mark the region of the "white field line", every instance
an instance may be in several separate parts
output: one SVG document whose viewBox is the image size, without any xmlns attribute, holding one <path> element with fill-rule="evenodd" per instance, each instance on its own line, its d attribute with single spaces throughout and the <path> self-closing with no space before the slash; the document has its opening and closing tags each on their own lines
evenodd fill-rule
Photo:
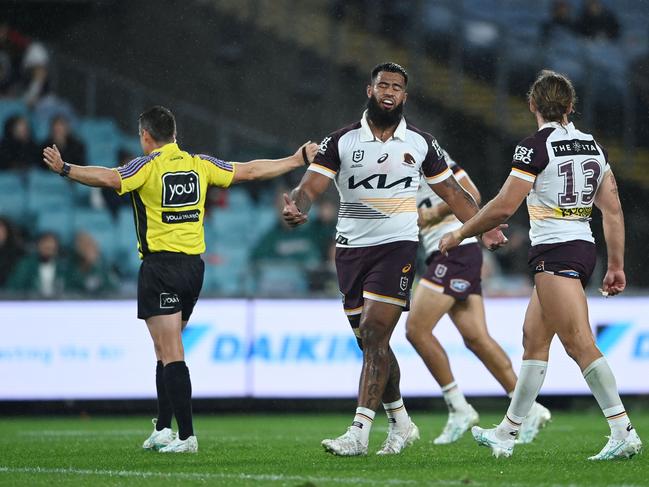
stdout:
<svg viewBox="0 0 649 487">
<path fill-rule="evenodd" d="M 248 480 L 270 482 L 325 482 L 356 485 L 363 484 L 375 485 L 377 480 L 356 477 L 342 478 L 271 474 L 249 474 L 243 473 L 235 474 L 221 473 L 159 472 L 120 470 L 98 470 L 66 468 L 18 467 L 0 467 L 0 473 L 60 475 L 93 476 L 99 476 L 125 478 L 156 478 L 186 480 Z M 420 481 L 395 479 L 381 479 L 381 485 L 418 485 Z M 439 485 L 462 485 L 462 481 L 434 481 Z M 480 485 L 473 482 L 472 485 Z"/>
<path fill-rule="evenodd" d="M 142 435 L 146 435 L 147 433 L 139 429 L 132 429 L 130 430 L 100 431 L 86 430 L 51 430 L 29 431 L 22 433 L 23 436 L 36 437 L 42 436 L 49 437 L 63 437 L 86 436 L 92 437 L 105 436 L 119 436 Z"/>
<path fill-rule="evenodd" d="M 56 475 L 97 476 L 124 478 L 154 478 L 188 480 L 246 480 L 270 482 L 322 482 L 359 485 L 365 484 L 376 485 L 376 479 L 353 477 L 340 478 L 274 474 L 249 474 L 243 473 L 233 474 L 223 473 L 157 472 L 122 470 L 98 470 L 67 468 L 21 467 L 8 467 L 0 466 L 0 474 L 33 474 Z M 424 482 L 428 485 L 443 485 L 447 486 L 466 485 L 466 480 L 449 480 L 432 478 Z M 421 485 L 423 481 L 400 479 L 381 479 L 381 485 Z M 607 487 L 643 487 L 638 484 L 601 484 Z M 551 487 L 582 487 L 587 484 L 550 484 Z M 515 483 L 509 483 L 509 487 L 524 487 L 529 484 Z M 470 484 L 476 486 L 485 484 L 471 479 Z M 588 487 L 596 487 L 596 484 L 588 483 Z"/>
</svg>

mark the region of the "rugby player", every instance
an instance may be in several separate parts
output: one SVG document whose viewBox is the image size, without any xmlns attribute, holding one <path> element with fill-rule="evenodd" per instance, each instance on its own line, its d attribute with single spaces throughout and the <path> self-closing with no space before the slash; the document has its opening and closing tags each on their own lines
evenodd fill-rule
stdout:
<svg viewBox="0 0 649 487">
<path fill-rule="evenodd" d="M 393 62 L 377 65 L 371 72 L 371 81 L 366 90 L 367 109 L 360 120 L 325 137 L 320 145 L 318 153 L 300 183 L 286 199 L 283 215 L 286 222 L 294 226 L 305 222 L 311 204 L 334 180 L 341 198 L 336 239 L 336 264 L 340 291 L 343 295 L 345 313 L 363 351 L 363 361 L 356 414 L 347 432 L 338 438 L 325 440 L 321 443 L 328 452 L 346 456 L 367 454 L 369 434 L 376 410 L 382 401 L 389 423 L 388 437 L 377 454 L 395 454 L 420 437 L 418 429 L 408 416 L 399 389 L 400 372 L 398 363 L 389 345 L 390 337 L 402 311 L 408 309 L 410 291 L 414 275 L 418 236 L 416 194 L 422 172 L 427 182 L 461 220 L 465 221 L 477 212 L 478 207 L 474 199 L 452 178 L 437 141 L 430 135 L 407 123 L 402 114 L 407 95 L 408 76 L 404 68 Z M 483 244 L 495 248 L 507 241 L 498 228 L 484 233 Z"/>
<path fill-rule="evenodd" d="M 435 444 L 447 444 L 457 441 L 470 427 L 478 424 L 479 418 L 478 413 L 467 401 L 454 378 L 446 351 L 431 331 L 446 313 L 460 333 L 467 347 L 479 358 L 511 398 L 516 382 L 516 377 L 509 358 L 504 351 L 488 333 L 481 287 L 482 250 L 475 237 L 464 240 L 461 246 L 451 250 L 446 257 L 438 251 L 439 239 L 446 233 L 460 227 L 461 223 L 451 212 L 449 206 L 426 185 L 421 184 L 417 194 L 417 205 L 419 214 L 420 240 L 426 256 L 427 269 L 417 286 L 406 325 L 406 335 L 441 388 L 449 412 L 446 424 L 441 434 L 433 440 Z M 518 439 L 522 443 L 530 443 L 539 431 L 552 417 L 546 408 L 535 402 L 530 413 L 523 424 Z M 445 160 L 455 177 L 479 204 L 481 197 L 469 175 L 442 149 Z"/>
<path fill-rule="evenodd" d="M 157 360 L 156 377 L 158 416 L 154 421 L 154 430 L 142 447 L 168 453 L 197 452 L 198 446 L 192 423 L 191 384 L 189 370 L 185 362 L 181 336 L 196 303 L 203 283 L 204 264 L 199 255 L 205 251 L 203 223 L 205 202 L 208 186 L 227 187 L 235 183 L 273 178 L 312 161 L 318 148 L 317 144 L 306 143 L 292 156 L 277 160 L 256 160 L 244 164 L 227 162 L 210 156 L 184 152 L 176 143 L 176 122 L 171 110 L 156 105 L 139 115 L 139 138 L 144 155 L 116 169 L 93 166 L 79 166 L 63 161 L 56 146 L 44 148 L 44 161 L 52 171 L 79 183 L 91 186 L 111 188 L 120 194 L 131 193 L 139 253 L 142 260 L 138 280 L 138 318 L 145 320 L 152 339 Z M 177 436 L 171 429 L 172 415 L 176 418 L 178 429 Z"/>
<path fill-rule="evenodd" d="M 493 429 L 472 428 L 473 436 L 480 445 L 489 446 L 495 456 L 511 456 L 522 423 L 529 413 L 545 378 L 551 341 L 556 333 L 570 357 L 578 364 L 587 383 L 608 422 L 611 432 L 608 442 L 598 454 L 591 456 L 589 460 L 607 460 L 632 457 L 641 450 L 642 443 L 629 418 L 618 393 L 615 377 L 606 359 L 597 347 L 589 324 L 587 302 L 584 289 L 595 267 L 596 249 L 589 223 L 594 203 L 601 211 L 608 258 L 607 268 L 601 292 L 611 297 L 623 291 L 626 285 L 624 269 L 624 220 L 616 183 L 605 149 L 589 134 L 579 131 L 568 119 L 575 107 L 576 95 L 570 79 L 551 71 L 542 71 L 532 85 L 528 95 L 529 108 L 536 118 L 538 131 L 518 144 L 514 152 L 511 173 L 497 196 L 463 226 L 441 237 L 440 250 L 445 255 L 464 240 L 507 220 L 527 197 L 531 246 L 528 263 L 536 282 L 523 325 L 524 354 L 520 373 L 509 408 L 501 423 Z"/>
</svg>

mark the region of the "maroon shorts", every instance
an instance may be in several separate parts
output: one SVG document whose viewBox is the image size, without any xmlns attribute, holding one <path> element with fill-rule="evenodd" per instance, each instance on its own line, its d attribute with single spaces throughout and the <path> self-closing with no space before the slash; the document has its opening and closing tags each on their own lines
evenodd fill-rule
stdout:
<svg viewBox="0 0 649 487">
<path fill-rule="evenodd" d="M 531 247 L 528 256 L 528 265 L 533 274 L 541 272 L 546 272 L 568 278 L 579 279 L 585 288 L 593 272 L 596 261 L 596 247 L 594 243 L 580 240 L 571 241 L 553 244 L 542 244 Z"/>
<path fill-rule="evenodd" d="M 453 248 L 449 252 L 447 257 L 439 252 L 434 252 L 427 260 L 428 267 L 418 284 L 435 291 L 446 294 L 456 299 L 464 300 L 471 294 L 481 295 L 482 291 L 481 287 L 482 249 L 478 243 L 472 243 Z"/>
<path fill-rule="evenodd" d="M 340 291 L 343 295 L 343 302 L 345 313 L 349 316 L 360 314 L 362 310 L 364 299 L 370 299 L 404 307 L 407 312 L 409 308 L 410 293 L 414 276 L 418 242 L 410 241 L 400 241 L 376 246 L 353 248 L 336 247 L 336 265 Z"/>
</svg>

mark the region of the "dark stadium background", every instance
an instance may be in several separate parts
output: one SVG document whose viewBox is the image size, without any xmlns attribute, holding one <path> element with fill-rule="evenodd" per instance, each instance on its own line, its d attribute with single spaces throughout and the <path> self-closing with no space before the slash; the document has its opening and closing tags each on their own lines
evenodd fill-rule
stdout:
<svg viewBox="0 0 649 487">
<path fill-rule="evenodd" d="M 619 21 L 618 33 L 588 39 L 582 32 L 555 27 L 550 22 L 551 1 L 497 0 L 382 1 L 358 0 L 111 0 L 0 1 L 0 20 L 26 45 L 40 42 L 47 56 L 28 68 L 18 62 L 13 85 L 0 96 L 0 118 L 3 124 L 14 113 L 26 114 L 39 147 L 48 133 L 50 118 L 62 111 L 70 117 L 73 133 L 84 143 L 88 163 L 114 166 L 122 150 L 137 156 L 137 115 L 148 106 L 162 103 L 176 113 L 182 147 L 236 161 L 287 155 L 305 140 L 319 141 L 328 133 L 359 118 L 365 102 L 364 90 L 372 66 L 387 59 L 403 64 L 411 75 L 406 117 L 433 134 L 475 180 L 486 200 L 495 195 L 508 173 L 514 145 L 536 128 L 523 96 L 540 68 L 561 70 L 574 80 L 580 100 L 574 117 L 580 128 L 593 133 L 608 149 L 618 180 L 627 223 L 627 295 L 648 298 L 647 265 L 649 170 L 649 1 L 611 0 L 602 2 Z M 331 267 L 327 263 L 331 242 L 331 216 L 314 212 L 313 251 L 287 262 L 267 253 L 263 243 L 277 223 L 274 208 L 277 194 L 294 184 L 303 174 L 299 171 L 280 181 L 212 193 L 207 224 L 206 282 L 202 298 L 339 299 Z M 114 214 L 100 195 L 64 186 L 49 187 L 41 168 L 27 166 L 2 172 L 0 215 L 9 221 L 17 238 L 15 248 L 1 247 L 0 256 L 7 269 L 33 250 L 42 231 L 55 231 L 61 240 L 63 258 L 73 260 L 75 232 L 86 229 L 99 243 L 105 272 L 114 280 L 103 289 L 59 288 L 48 297 L 3 283 L 0 296 L 29 308 L 37 301 L 65 301 L 71 308 L 84 299 L 134 299 L 136 264 L 131 216 L 118 202 Z M 525 272 L 527 217 L 523 209 L 512 219 L 512 247 L 496 254 L 485 282 L 487 297 L 527 296 L 530 281 Z M 0 400 L 0 413 L 119 413 L 152 410 L 153 400 Z M 318 408 L 349 410 L 352 399 L 283 399 L 239 397 L 196 400 L 196 411 L 300 410 Z M 544 397 L 550 407 L 580 408 L 593 400 L 578 395 Z M 46 70 L 46 82 L 35 99 L 24 102 L 35 66 Z M 409 408 L 443 409 L 440 398 L 411 398 Z M 605 267 L 605 247 L 600 245 L 599 268 L 588 291 L 594 298 Z M 502 405 L 502 399 L 481 398 L 483 406 Z M 583 2 L 568 0 L 576 18 Z M 597 240 L 604 241 L 597 217 L 593 225 Z M 649 392 L 647 382 L 637 399 L 639 405 Z M 327 199 L 335 204 L 337 196 L 332 192 Z M 60 178 L 47 174 L 57 186 Z"/>
</svg>

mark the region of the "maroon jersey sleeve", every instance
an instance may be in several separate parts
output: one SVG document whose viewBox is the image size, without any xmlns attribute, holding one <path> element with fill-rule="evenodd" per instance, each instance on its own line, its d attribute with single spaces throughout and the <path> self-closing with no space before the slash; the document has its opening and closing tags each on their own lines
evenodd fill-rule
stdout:
<svg viewBox="0 0 649 487">
<path fill-rule="evenodd" d="M 422 171 L 426 179 L 429 184 L 436 184 L 451 176 L 452 172 L 448 166 L 444 152 L 439 145 L 436 139 L 431 135 L 427 133 L 422 133 L 423 136 L 428 146 L 426 156 L 422 164 Z"/>
<path fill-rule="evenodd" d="M 341 163 L 338 145 L 338 141 L 340 137 L 339 132 L 332 133 L 323 139 L 319 146 L 319 149 L 314 160 L 307 169 L 312 171 L 317 172 L 331 178 L 334 178 L 340 168 Z"/>
<path fill-rule="evenodd" d="M 546 144 L 547 138 L 553 129 L 549 128 L 540 131 L 533 135 L 522 140 L 515 148 L 512 163 L 512 168 L 511 175 L 532 182 L 535 180 L 537 175 L 547 167 L 549 160 Z"/>
</svg>

